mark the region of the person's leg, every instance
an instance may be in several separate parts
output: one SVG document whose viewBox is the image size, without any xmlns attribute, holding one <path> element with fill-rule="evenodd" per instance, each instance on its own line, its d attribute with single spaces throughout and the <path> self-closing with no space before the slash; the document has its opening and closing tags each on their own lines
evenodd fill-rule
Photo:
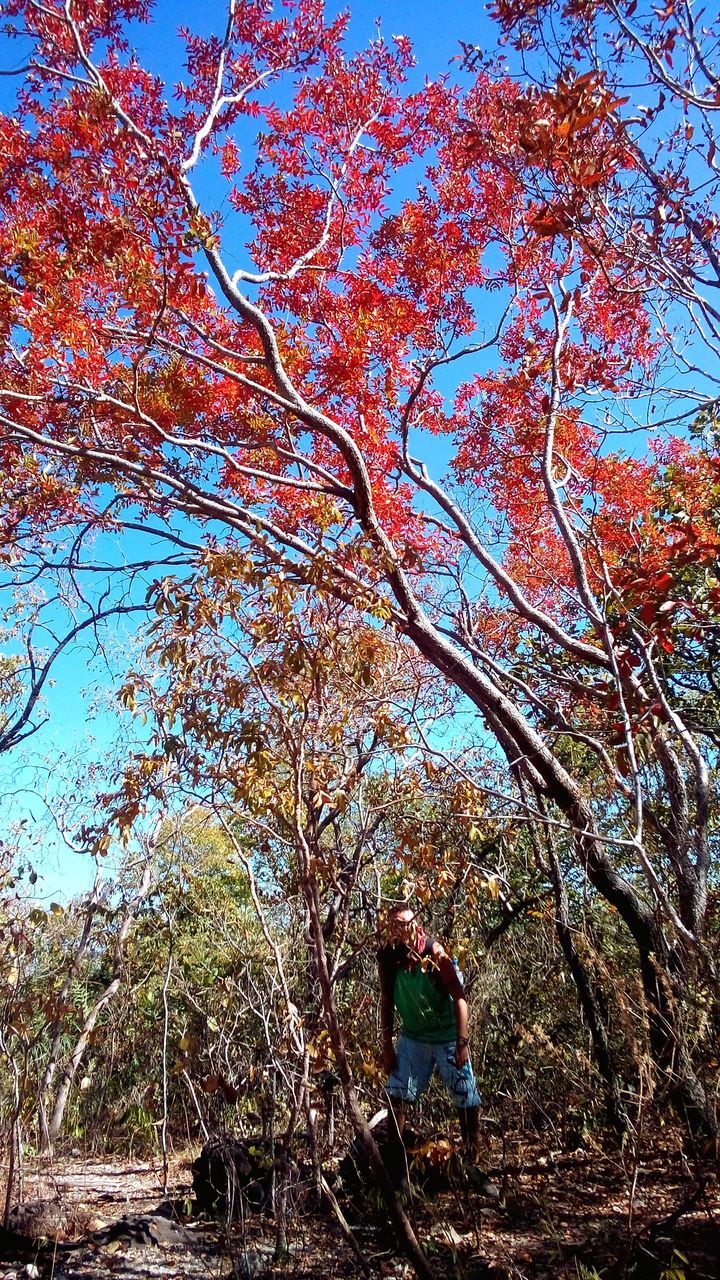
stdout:
<svg viewBox="0 0 720 1280">
<path fill-rule="evenodd" d="M 389 1105 L 387 1121 L 387 1139 L 385 1157 L 386 1166 L 392 1180 L 401 1191 L 406 1191 L 408 1187 L 407 1176 L 407 1161 L 403 1138 L 403 1134 L 407 1112 L 407 1103 L 404 1099 L 399 1097 L 389 1096 Z"/>
<path fill-rule="evenodd" d="M 403 1133 L 407 1117 L 407 1112 L 409 1104 L 402 1098 L 389 1096 L 390 1107 L 388 1114 L 388 1125 L 392 1122 L 392 1126 L 401 1137 Z"/>
<path fill-rule="evenodd" d="M 469 1135 L 468 1123 L 468 1115 L 472 1113 L 469 1123 L 474 1126 L 473 1133 L 478 1132 L 481 1100 L 476 1083 L 471 1062 L 467 1061 L 462 1067 L 458 1068 L 455 1059 L 456 1047 L 454 1042 L 436 1045 L 435 1061 L 440 1074 L 451 1096 L 453 1103 L 460 1113 L 461 1131 L 464 1143 Z"/>
<path fill-rule="evenodd" d="M 475 1166 L 480 1156 L 480 1109 L 481 1101 L 470 1060 L 458 1069 L 455 1060 L 455 1042 L 437 1046 L 436 1059 L 438 1069 L 458 1111 L 464 1154 L 471 1165 Z M 480 1170 L 473 1170 L 473 1185 L 484 1194 L 493 1199 L 499 1199 L 499 1191 Z"/>
<path fill-rule="evenodd" d="M 469 1159 L 475 1164 L 480 1158 L 480 1117 L 479 1106 L 459 1106 L 458 1113 L 463 1147 Z"/>
<path fill-rule="evenodd" d="M 387 1080 L 385 1088 L 389 1104 L 387 1126 L 386 1164 L 391 1177 L 402 1190 L 407 1190 L 407 1161 L 403 1138 L 408 1106 L 413 1104 L 427 1087 L 432 1070 L 432 1056 L 428 1054 L 428 1046 L 400 1035 L 397 1040 L 396 1047 L 397 1064 Z"/>
</svg>

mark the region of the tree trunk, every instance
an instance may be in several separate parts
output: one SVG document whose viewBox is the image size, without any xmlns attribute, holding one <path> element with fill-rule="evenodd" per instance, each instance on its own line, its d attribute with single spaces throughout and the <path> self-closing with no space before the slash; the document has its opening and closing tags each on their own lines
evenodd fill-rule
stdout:
<svg viewBox="0 0 720 1280">
<path fill-rule="evenodd" d="M 681 1005 L 682 991 L 678 982 L 672 975 L 667 945 L 658 926 L 657 935 L 639 947 L 642 982 L 647 1008 L 650 1049 L 653 1062 L 660 1076 L 661 1084 L 675 1109 L 685 1120 L 691 1132 L 701 1135 L 718 1137 L 718 1117 L 702 1083 L 694 1070 L 682 1021 Z"/>
<path fill-rule="evenodd" d="M 626 1133 L 630 1121 L 621 1096 L 621 1083 L 596 994 L 586 968 L 574 942 L 570 920 L 568 897 L 551 830 L 546 823 L 545 832 L 546 864 L 536 829 L 531 825 L 529 829 L 530 838 L 536 863 L 541 873 L 549 876 L 552 885 L 556 911 L 555 918 L 556 935 L 577 991 L 580 1006 L 590 1031 L 596 1064 L 605 1083 L 605 1105 L 611 1123 L 619 1134 Z M 522 777 L 515 774 L 521 796 L 526 801 L 526 790 Z M 545 813 L 544 801 L 540 797 L 538 802 L 541 813 Z"/>
<path fill-rule="evenodd" d="M 586 968 L 574 942 L 570 920 L 568 897 L 550 830 L 546 829 L 547 866 L 545 866 L 535 831 L 530 834 L 539 868 L 550 875 L 556 907 L 555 925 L 557 938 L 576 988 L 581 1009 L 590 1032 L 596 1064 L 605 1085 L 605 1105 L 610 1122 L 618 1133 L 624 1134 L 629 1126 L 629 1119 L 621 1094 L 621 1083 L 596 994 Z"/>
<path fill-rule="evenodd" d="M 52 1139 L 49 1131 L 47 1115 L 50 1101 L 51 1089 L 59 1059 L 63 1033 L 62 1009 L 69 994 L 73 982 L 79 971 L 81 961 L 88 944 L 94 918 L 101 902 L 100 887 L 100 874 L 98 870 L 88 905 L 82 932 L 75 952 L 57 997 L 60 1013 L 54 1018 L 50 1028 L 51 1041 L 47 1060 L 40 1087 L 38 1105 L 40 1155 L 48 1155 L 52 1154 Z"/>
<path fill-rule="evenodd" d="M 46 1128 L 48 1148 L 50 1152 L 61 1131 L 68 1099 L 78 1070 L 83 1060 L 91 1034 L 103 1009 L 113 999 L 121 984 L 125 942 L 135 918 L 136 911 L 149 892 L 151 884 L 151 861 L 148 855 L 138 892 L 127 904 L 114 949 L 113 972 L 111 981 L 95 1002 L 86 1018 L 69 1059 L 62 1073 L 50 1119 Z"/>
</svg>

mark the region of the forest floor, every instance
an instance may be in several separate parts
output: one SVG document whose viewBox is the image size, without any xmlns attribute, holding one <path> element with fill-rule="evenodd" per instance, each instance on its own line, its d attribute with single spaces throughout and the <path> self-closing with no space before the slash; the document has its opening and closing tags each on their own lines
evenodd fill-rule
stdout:
<svg viewBox="0 0 720 1280">
<path fill-rule="evenodd" d="M 663 1130 L 640 1160 L 595 1146 L 560 1152 L 534 1136 L 505 1134 L 502 1153 L 493 1143 L 489 1161 L 503 1200 L 495 1204 L 467 1186 L 450 1187 L 435 1175 L 435 1190 L 416 1191 L 410 1213 L 439 1278 L 467 1280 L 717 1280 L 720 1275 L 720 1195 L 716 1168 L 710 1158 L 690 1163 L 676 1135 Z M 363 1273 L 333 1214 L 295 1207 L 287 1259 L 281 1267 L 273 1262 L 275 1228 L 271 1218 L 255 1212 L 229 1228 L 192 1214 L 190 1159 L 176 1157 L 169 1169 L 169 1195 L 163 1195 L 160 1164 L 138 1159 L 65 1159 L 52 1165 L 28 1161 L 24 1172 L 23 1209 L 13 1211 L 10 1234 L 0 1235 L 0 1280 L 53 1276 L 53 1280 L 145 1280 L 223 1280 L 227 1277 L 293 1277 L 297 1280 L 343 1280 Z M 338 1198 L 373 1275 L 401 1280 L 413 1273 L 397 1252 L 372 1192 L 343 1195 L 338 1187 Z M 40 1247 L 30 1237 L 43 1238 Z"/>
</svg>

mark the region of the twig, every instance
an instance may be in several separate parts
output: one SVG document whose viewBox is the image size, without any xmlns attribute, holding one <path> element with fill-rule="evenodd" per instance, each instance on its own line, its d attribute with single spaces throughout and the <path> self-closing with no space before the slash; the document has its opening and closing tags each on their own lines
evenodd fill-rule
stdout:
<svg viewBox="0 0 720 1280">
<path fill-rule="evenodd" d="M 321 1187 L 336 1218 L 343 1234 L 350 1245 L 365 1275 L 369 1275 L 371 1270 L 368 1260 L 363 1253 L 351 1228 L 345 1217 L 334 1193 L 328 1183 L 325 1175 L 321 1173 Z"/>
</svg>

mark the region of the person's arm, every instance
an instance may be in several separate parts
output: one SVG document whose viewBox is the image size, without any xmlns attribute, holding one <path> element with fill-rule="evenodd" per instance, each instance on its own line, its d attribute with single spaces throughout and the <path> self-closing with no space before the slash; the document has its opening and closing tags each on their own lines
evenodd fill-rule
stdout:
<svg viewBox="0 0 720 1280">
<path fill-rule="evenodd" d="M 380 993 L 380 1016 L 383 1064 L 385 1069 L 389 1074 L 397 1067 L 397 1059 L 394 1043 L 394 970 L 387 958 L 380 953 L 378 957 Z"/>
<path fill-rule="evenodd" d="M 456 1021 L 456 1036 L 457 1034 L 455 1061 L 459 1069 L 470 1059 L 468 1038 L 469 1018 L 469 1006 L 454 964 L 439 943 L 434 944 L 432 957 L 437 966 L 443 983 L 454 1002 Z"/>
</svg>

